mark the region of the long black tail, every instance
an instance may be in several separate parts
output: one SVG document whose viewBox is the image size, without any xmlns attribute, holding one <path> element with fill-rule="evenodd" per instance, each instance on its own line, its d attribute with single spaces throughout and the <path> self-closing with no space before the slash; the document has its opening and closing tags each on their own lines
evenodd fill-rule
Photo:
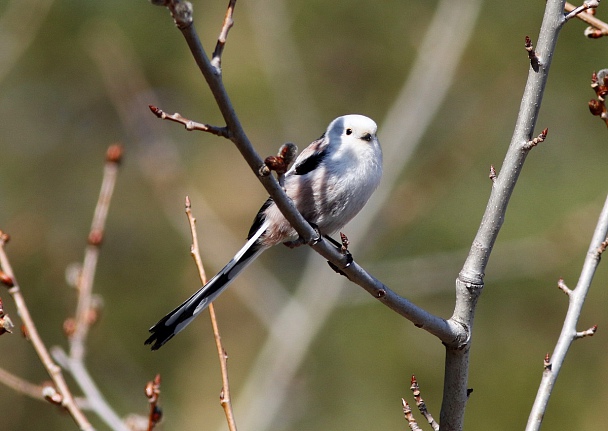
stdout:
<svg viewBox="0 0 608 431">
<path fill-rule="evenodd" d="M 183 329 L 218 296 L 223 292 L 239 273 L 249 265 L 266 247 L 258 244 L 256 240 L 259 235 L 255 235 L 247 243 L 223 269 L 188 299 L 164 317 L 148 330 L 153 334 L 145 341 L 145 345 L 152 344 L 151 349 L 157 350 Z"/>
</svg>

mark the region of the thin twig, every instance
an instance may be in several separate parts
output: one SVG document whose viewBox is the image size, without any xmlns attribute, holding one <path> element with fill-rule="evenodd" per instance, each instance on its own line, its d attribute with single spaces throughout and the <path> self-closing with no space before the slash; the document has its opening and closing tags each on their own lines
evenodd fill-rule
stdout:
<svg viewBox="0 0 608 431">
<path fill-rule="evenodd" d="M 147 431 L 152 431 L 154 428 L 160 421 L 162 417 L 162 412 L 158 406 L 158 403 L 160 395 L 160 387 L 161 379 L 160 374 L 157 374 L 153 381 L 149 381 L 145 388 L 145 393 L 149 403 L 150 407 L 148 418 L 148 427 Z"/>
<path fill-rule="evenodd" d="M 201 123 L 195 122 L 184 117 L 180 113 L 168 114 L 159 108 L 153 105 L 149 105 L 149 109 L 160 119 L 169 120 L 183 125 L 189 132 L 194 130 L 207 132 L 219 136 L 228 137 L 228 131 L 226 127 L 219 127 Z"/>
<path fill-rule="evenodd" d="M 91 322 L 89 317 L 93 302 L 92 295 L 93 284 L 99 255 L 99 249 L 103 240 L 105 225 L 113 192 L 122 155 L 122 147 L 116 143 L 107 149 L 102 183 L 90 230 L 81 273 L 77 283 L 78 295 L 78 302 L 76 311 L 74 331 L 70 338 L 70 356 L 72 360 L 83 360 L 85 352 L 85 344 Z"/>
<path fill-rule="evenodd" d="M 568 12 L 564 18 L 566 21 L 576 16 L 582 15 L 585 12 L 590 9 L 597 8 L 599 5 L 599 0 L 590 0 L 588 1 L 584 1 L 582 5 L 577 7 L 573 7 L 569 12 L 565 4 L 564 9 Z"/>
<path fill-rule="evenodd" d="M 53 361 L 43 341 L 38 332 L 25 301 L 18 283 L 16 279 L 5 250 L 5 246 L 8 239 L 8 235 L 0 231 L 0 266 L 10 281 L 8 291 L 14 299 L 18 312 L 28 333 L 28 337 L 32 344 L 42 363 L 52 380 L 58 393 L 61 397 L 60 403 L 70 414 L 81 430 L 91 431 L 95 430 L 86 417 L 77 405 L 59 366 Z"/>
<path fill-rule="evenodd" d="M 422 430 L 417 423 L 416 419 L 413 415 L 412 410 L 410 406 L 404 398 L 402 398 L 402 406 L 404 415 L 408 423 L 409 428 L 413 431 L 420 431 Z"/>
<path fill-rule="evenodd" d="M 590 25 L 590 27 L 585 30 L 585 35 L 590 38 L 598 38 L 603 36 L 608 35 L 608 24 L 592 15 L 591 13 L 579 13 L 576 17 L 582 21 Z M 576 6 L 566 1 L 564 10 L 569 13 L 575 10 Z"/>
<path fill-rule="evenodd" d="M 548 128 L 545 128 L 539 135 L 531 140 L 530 140 L 524 144 L 522 148 L 524 151 L 528 151 L 539 144 L 540 143 L 544 142 L 547 136 L 548 132 Z"/>
<path fill-rule="evenodd" d="M 413 394 L 418 408 L 421 413 L 432 427 L 434 431 L 439 431 L 440 428 L 439 425 L 428 410 L 424 401 L 421 395 L 420 389 L 416 378 L 413 374 L 411 380 L 411 385 L 410 389 Z"/>
<path fill-rule="evenodd" d="M 43 386 L 34 384 L 23 379 L 0 367 L 0 381 L 7 386 L 20 393 L 28 396 L 35 399 L 42 400 L 46 400 L 42 394 Z"/>
<path fill-rule="evenodd" d="M 105 159 L 102 182 L 90 229 L 81 272 L 77 281 L 78 301 L 74 321 L 71 326 L 72 330 L 68 333 L 70 349 L 68 354 L 61 348 L 56 346 L 51 350 L 54 358 L 70 373 L 86 397 L 92 411 L 110 427 L 114 430 L 127 430 L 126 426 L 122 420 L 111 407 L 97 386 L 86 367 L 84 360 L 86 350 L 85 345 L 90 327 L 93 322 L 91 316 L 95 306 L 95 302 L 93 294 L 93 284 L 102 241 L 104 236 L 105 226 L 123 152 L 122 148 L 118 143 L 108 146 Z"/>
<path fill-rule="evenodd" d="M 234 23 L 233 16 L 236 0 L 230 0 L 225 16 L 220 34 L 214 51 L 212 55 L 211 63 L 215 68 L 217 73 L 221 75 L 221 58 L 226 42 L 229 30 L 230 30 Z"/>
<path fill-rule="evenodd" d="M 227 361 L 228 357 L 225 350 L 222 345 L 221 338 L 213 304 L 212 302 L 208 307 L 220 364 L 223 385 L 220 397 L 220 403 L 224 410 L 229 429 L 231 431 L 236 431 L 237 429 L 230 396 L 230 390 L 227 365 Z M 192 238 L 191 253 L 197 267 L 202 285 L 207 284 L 207 279 L 200 254 L 196 225 L 196 220 L 192 213 L 190 199 L 187 195 L 186 199 L 185 210 L 189 223 Z"/>
<path fill-rule="evenodd" d="M 578 332 L 576 328 L 586 296 L 589 290 L 598 265 L 608 232 L 608 197 L 607 197 L 592 238 L 576 288 L 572 290 L 568 289 L 562 279 L 558 282 L 559 288 L 568 294 L 569 305 L 561 332 L 550 360 L 549 366 L 547 366 L 549 354 L 545 360 L 545 367 L 540 385 L 526 427 L 526 431 L 539 431 L 552 391 L 568 351 L 573 341 L 580 338 L 593 335 L 598 327 L 594 326 L 586 331 Z"/>
</svg>

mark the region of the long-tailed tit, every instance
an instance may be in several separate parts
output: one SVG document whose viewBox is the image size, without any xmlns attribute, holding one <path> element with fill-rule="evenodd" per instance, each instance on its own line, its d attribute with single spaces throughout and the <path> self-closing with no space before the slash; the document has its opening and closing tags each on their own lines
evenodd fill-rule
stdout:
<svg viewBox="0 0 608 431">
<path fill-rule="evenodd" d="M 320 235 L 329 235 L 340 229 L 361 210 L 379 184 L 382 173 L 382 153 L 376 134 L 378 125 L 370 118 L 360 115 L 348 115 L 337 118 L 329 124 L 326 132 L 317 140 L 313 142 L 298 156 L 293 165 L 285 174 L 284 189 L 304 218 L 316 227 Z M 152 334 L 144 344 L 152 344 L 152 350 L 158 349 L 183 329 L 202 311 L 233 281 L 235 277 L 267 248 L 280 243 L 293 246 L 298 244 L 298 234 L 284 217 L 270 197 L 259 211 L 249 232 L 247 243 L 221 271 L 187 300 L 164 317 L 149 330 Z"/>
</svg>

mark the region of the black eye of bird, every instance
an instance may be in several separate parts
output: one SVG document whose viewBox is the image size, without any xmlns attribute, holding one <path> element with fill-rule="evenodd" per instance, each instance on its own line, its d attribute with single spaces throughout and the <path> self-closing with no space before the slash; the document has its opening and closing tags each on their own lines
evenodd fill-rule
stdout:
<svg viewBox="0 0 608 431">
<path fill-rule="evenodd" d="M 351 135 L 353 132 L 354 131 L 350 128 L 347 128 L 346 131 L 346 135 Z"/>
<path fill-rule="evenodd" d="M 373 136 L 369 133 L 367 133 L 362 136 L 362 137 L 363 140 L 367 141 L 371 141 L 372 137 Z"/>
</svg>

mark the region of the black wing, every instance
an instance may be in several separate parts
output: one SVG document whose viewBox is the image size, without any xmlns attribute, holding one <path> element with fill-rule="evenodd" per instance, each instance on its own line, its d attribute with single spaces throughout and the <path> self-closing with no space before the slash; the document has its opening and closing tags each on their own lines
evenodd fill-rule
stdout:
<svg viewBox="0 0 608 431">
<path fill-rule="evenodd" d="M 293 174 L 298 175 L 304 175 L 316 169 L 326 156 L 327 154 L 328 141 L 323 134 L 319 139 L 311 143 L 299 156 L 296 160 L 293 171 Z"/>
</svg>

